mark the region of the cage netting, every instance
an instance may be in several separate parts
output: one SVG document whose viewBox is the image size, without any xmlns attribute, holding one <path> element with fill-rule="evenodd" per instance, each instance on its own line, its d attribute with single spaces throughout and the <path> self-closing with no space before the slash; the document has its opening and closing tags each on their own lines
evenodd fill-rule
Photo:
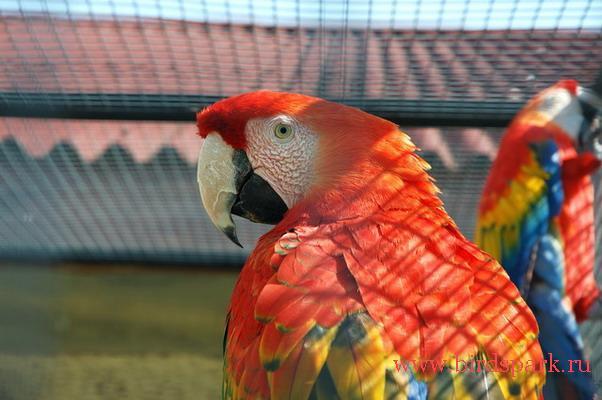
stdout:
<svg viewBox="0 0 602 400">
<path fill-rule="evenodd" d="M 268 227 L 237 220 L 244 249 L 236 248 L 213 228 L 201 207 L 194 170 L 201 139 L 195 135 L 194 112 L 222 97 L 246 91 L 265 89 L 301 92 L 347 103 L 394 120 L 408 132 L 429 162 L 447 208 L 467 236 L 472 238 L 478 199 L 505 125 L 528 97 L 562 78 L 575 78 L 587 86 L 594 82 L 602 64 L 602 2 L 595 0 L 352 1 L 250 0 L 210 1 L 110 0 L 100 1 L 48 0 L 0 0 L 0 255 L 4 258 L 23 258 L 187 262 L 209 265 L 240 264 L 256 239 Z M 602 333 L 600 323 L 585 325 L 586 339 L 592 351 L 592 367 L 600 383 Z M 602 235 L 598 234 L 596 268 L 600 282 L 601 276 Z M 598 206 L 597 232 L 601 231 L 602 214 Z M 602 204 L 601 190 L 597 190 L 597 206 Z"/>
</svg>

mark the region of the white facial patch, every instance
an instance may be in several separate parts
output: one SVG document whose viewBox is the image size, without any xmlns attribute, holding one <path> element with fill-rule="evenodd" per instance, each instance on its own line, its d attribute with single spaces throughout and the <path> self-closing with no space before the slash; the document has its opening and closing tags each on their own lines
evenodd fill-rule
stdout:
<svg viewBox="0 0 602 400">
<path fill-rule="evenodd" d="M 576 96 L 571 95 L 571 93 L 565 89 L 557 88 L 559 89 L 553 89 L 545 95 L 539 107 L 539 111 L 545 114 L 566 132 L 574 141 L 578 141 L 578 136 L 584 119 L 582 113 L 581 107 Z"/>
<path fill-rule="evenodd" d="M 306 194 L 314 177 L 314 162 L 318 139 L 317 135 L 291 117 L 284 115 L 264 119 L 254 119 L 247 122 L 246 128 L 247 148 L 246 152 L 254 172 L 266 180 L 290 208 Z M 292 133 L 283 138 L 276 134 L 276 130 L 291 126 Z"/>
</svg>

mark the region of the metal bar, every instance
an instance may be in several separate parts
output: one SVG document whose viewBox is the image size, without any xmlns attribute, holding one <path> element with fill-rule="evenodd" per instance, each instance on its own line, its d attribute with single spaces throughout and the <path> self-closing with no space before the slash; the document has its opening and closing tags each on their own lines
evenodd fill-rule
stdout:
<svg viewBox="0 0 602 400">
<path fill-rule="evenodd" d="M 68 263 L 140 263 L 152 265 L 172 265 L 213 266 L 239 268 L 244 264 L 247 255 L 231 254 L 225 251 L 212 253 L 201 252 L 171 251 L 159 251 L 155 252 L 132 250 L 123 251 L 123 250 L 92 251 L 77 249 L 73 249 L 58 251 L 36 248 L 29 248 L 25 249 L 10 249 L 0 253 L 0 262 L 6 263 L 10 262 L 55 264 Z"/>
<path fill-rule="evenodd" d="M 147 120 L 162 121 L 193 121 L 196 112 L 222 98 L 217 96 L 176 95 L 154 94 L 108 94 L 0 92 L 0 116 L 13 117 L 75 119 Z M 412 100 L 330 99 L 360 108 L 370 113 L 383 117 L 403 126 L 453 126 L 476 127 L 505 127 L 523 104 L 519 102 L 447 100 Z"/>
</svg>

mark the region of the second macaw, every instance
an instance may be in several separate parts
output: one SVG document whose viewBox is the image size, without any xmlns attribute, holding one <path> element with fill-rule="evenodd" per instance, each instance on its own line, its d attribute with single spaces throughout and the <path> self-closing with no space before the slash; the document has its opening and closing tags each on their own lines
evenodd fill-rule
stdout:
<svg viewBox="0 0 602 400">
<path fill-rule="evenodd" d="M 508 128 L 485 185 L 480 205 L 476 242 L 501 262 L 535 314 L 540 327 L 540 341 L 544 355 L 553 354 L 550 358 L 559 360 L 558 371 L 549 374 L 544 393 L 546 399 L 592 399 L 595 392 L 590 366 L 584 358 L 583 343 L 577 324 L 600 309 L 600 293 L 594 277 L 595 244 L 594 239 L 594 193 L 590 175 L 599 167 L 602 156 L 602 136 L 599 123 L 602 100 L 595 92 L 580 87 L 576 81 L 564 80 L 536 95 L 519 113 Z"/>
<path fill-rule="evenodd" d="M 203 204 L 214 225 L 238 243 L 232 213 L 256 221 L 277 224 L 259 242 L 248 258 L 233 291 L 224 341 L 224 399 L 538 399 L 545 377 L 535 319 L 506 273 L 497 262 L 465 238 L 444 209 L 438 192 L 412 142 L 395 124 L 354 108 L 299 94 L 259 91 L 222 100 L 197 114 L 197 125 L 204 142 L 199 158 L 198 178 Z"/>
</svg>

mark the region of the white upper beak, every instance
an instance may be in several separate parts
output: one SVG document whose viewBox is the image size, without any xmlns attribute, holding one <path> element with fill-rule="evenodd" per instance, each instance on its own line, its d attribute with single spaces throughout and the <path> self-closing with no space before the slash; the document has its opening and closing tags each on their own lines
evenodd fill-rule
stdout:
<svg viewBox="0 0 602 400">
<path fill-rule="evenodd" d="M 205 139 L 200 151 L 197 168 L 197 180 L 202 201 L 209 217 L 215 226 L 233 241 L 240 246 L 236 234 L 236 228 L 231 215 L 231 209 L 236 200 L 237 195 L 236 182 L 237 171 L 232 161 L 235 150 L 230 146 L 216 133 L 210 133 Z"/>
</svg>

